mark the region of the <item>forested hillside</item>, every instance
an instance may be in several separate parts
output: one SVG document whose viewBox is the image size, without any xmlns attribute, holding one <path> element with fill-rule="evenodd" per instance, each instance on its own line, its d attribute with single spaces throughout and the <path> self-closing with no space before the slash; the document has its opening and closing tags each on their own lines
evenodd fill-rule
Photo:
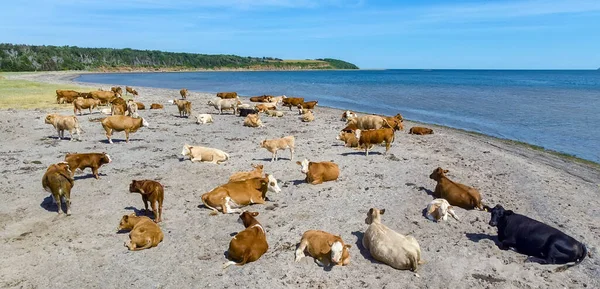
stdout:
<svg viewBox="0 0 600 289">
<path fill-rule="evenodd" d="M 74 46 L 38 46 L 7 44 L 0 44 L 0 71 L 47 71 L 70 70 L 97 70 L 106 71 L 129 70 L 183 70 L 206 69 L 253 69 L 262 70 L 329 69 L 358 69 L 356 65 L 343 61 L 329 58 L 314 60 L 285 60 L 269 57 L 244 57 L 233 55 L 212 55 L 188 53 L 178 53 L 146 50 L 99 48 L 82 48 Z"/>
</svg>

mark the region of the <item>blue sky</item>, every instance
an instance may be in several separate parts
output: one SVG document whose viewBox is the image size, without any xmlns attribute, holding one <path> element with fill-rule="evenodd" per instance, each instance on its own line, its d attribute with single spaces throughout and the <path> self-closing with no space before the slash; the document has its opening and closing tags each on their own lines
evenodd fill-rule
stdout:
<svg viewBox="0 0 600 289">
<path fill-rule="evenodd" d="M 527 0 L 523 1 L 405 0 L 219 0 L 213 1 L 191 0 L 32 0 L 28 1 L 4 1 L 0 15 L 0 42 L 44 45 L 74 45 L 84 47 L 103 47 L 144 49 L 215 54 L 233 54 L 245 56 L 269 56 L 289 59 L 338 58 L 352 62 L 363 68 L 484 68 L 595 69 L 600 67 L 600 0 Z"/>
</svg>

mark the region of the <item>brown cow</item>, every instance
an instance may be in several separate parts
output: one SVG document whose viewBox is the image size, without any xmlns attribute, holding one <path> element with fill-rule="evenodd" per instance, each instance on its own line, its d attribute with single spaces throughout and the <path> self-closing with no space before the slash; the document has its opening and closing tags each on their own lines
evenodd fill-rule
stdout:
<svg viewBox="0 0 600 289">
<path fill-rule="evenodd" d="M 268 249 L 268 245 L 264 228 L 255 218 L 260 213 L 256 212 L 251 212 L 245 211 L 239 217 L 246 229 L 235 235 L 230 242 L 228 251 L 227 252 L 227 256 L 230 261 L 225 263 L 223 266 L 224 269 L 234 264 L 240 266 L 244 265 L 247 263 L 257 261 Z"/>
<path fill-rule="evenodd" d="M 270 110 L 276 110 L 276 105 L 272 104 L 268 103 L 270 104 L 259 104 L 255 106 L 255 109 L 259 112 L 264 112 Z"/>
<path fill-rule="evenodd" d="M 128 190 L 132 193 L 137 193 L 141 194 L 145 207 L 145 211 L 148 212 L 148 202 L 150 202 L 155 221 L 156 223 L 161 222 L 162 218 L 162 213 L 164 194 L 164 189 L 163 185 L 156 181 L 150 180 L 133 180 Z M 157 208 L 157 202 L 158 204 L 158 211 Z"/>
<path fill-rule="evenodd" d="M 191 111 L 192 103 L 186 100 L 183 100 L 175 99 L 172 101 L 174 105 L 177 105 L 179 111 L 180 117 L 188 117 L 191 115 Z"/>
<path fill-rule="evenodd" d="M 298 161 L 296 163 L 301 166 L 301 172 L 307 175 L 305 179 L 306 182 L 314 185 L 323 183 L 324 182 L 337 180 L 339 176 L 339 169 L 338 165 L 332 162 L 309 162 L 306 158 L 302 162 Z"/>
<path fill-rule="evenodd" d="M 77 91 L 71 90 L 56 90 L 56 95 L 57 103 L 59 104 L 68 103 L 72 103 L 78 96 L 79 98 L 79 94 Z"/>
<path fill-rule="evenodd" d="M 314 107 L 318 105 L 318 101 L 310 101 L 308 102 L 303 102 L 297 105 L 297 108 L 300 109 L 314 109 Z"/>
<path fill-rule="evenodd" d="M 257 128 L 258 127 L 262 127 L 264 126 L 261 120 L 260 119 L 258 114 L 248 114 L 244 120 L 243 124 L 244 126 Z"/>
<path fill-rule="evenodd" d="M 62 214 L 61 205 L 61 197 L 64 198 L 67 210 L 66 211 L 67 216 L 71 214 L 70 207 L 71 203 L 70 198 L 70 194 L 71 190 L 74 185 L 74 182 L 71 171 L 68 164 L 64 162 L 50 165 L 47 170 L 42 179 L 42 186 L 46 191 L 51 193 L 53 199 L 57 206 L 58 214 Z"/>
<path fill-rule="evenodd" d="M 111 114 L 114 115 L 125 115 L 127 111 L 127 103 L 123 98 L 119 97 L 115 98 L 111 101 L 112 108 L 111 106 Z"/>
<path fill-rule="evenodd" d="M 423 127 L 419 127 L 415 126 L 416 127 L 412 127 L 409 131 L 409 134 L 414 134 L 421 135 L 432 134 L 434 133 L 432 129 Z"/>
<path fill-rule="evenodd" d="M 111 87 L 111 91 L 117 95 L 120 96 L 122 96 L 122 88 L 120 87 Z"/>
<path fill-rule="evenodd" d="M 71 170 L 73 177 L 75 172 L 78 169 L 82 171 L 86 168 L 91 168 L 92 172 L 96 179 L 99 179 L 98 169 L 103 165 L 111 162 L 110 156 L 106 153 L 68 153 L 65 157 L 65 162 L 68 163 Z"/>
<path fill-rule="evenodd" d="M 309 230 L 303 234 L 299 245 L 295 253 L 295 261 L 298 262 L 305 256 L 304 251 L 306 250 L 319 266 L 328 266 L 331 264 L 340 265 L 344 266 L 349 264 L 350 260 L 349 249 L 352 245 L 345 244 L 341 237 L 341 236 L 318 230 Z"/>
<path fill-rule="evenodd" d="M 441 198 L 445 199 L 453 206 L 457 206 L 466 209 L 470 209 L 477 208 L 483 211 L 484 207 L 483 204 L 482 206 L 480 193 L 474 188 L 458 183 L 452 181 L 445 176 L 448 170 L 443 170 L 440 166 L 433 171 L 433 172 L 429 177 L 437 182 L 433 195 L 437 198 Z"/>
<path fill-rule="evenodd" d="M 116 93 L 115 93 L 111 91 L 92 91 L 91 94 L 92 98 L 101 100 L 101 104 L 107 104 L 112 102 L 117 97 Z"/>
<path fill-rule="evenodd" d="M 158 225 L 149 218 L 145 216 L 136 216 L 134 212 L 133 214 L 123 216 L 117 229 L 119 231 L 127 231 L 131 230 L 129 237 L 130 240 L 124 244 L 130 250 L 134 251 L 146 249 L 157 246 L 161 242 L 163 241 L 164 235 Z"/>
<path fill-rule="evenodd" d="M 150 107 L 150 109 L 162 109 L 165 107 L 162 104 L 152 103 Z"/>
<path fill-rule="evenodd" d="M 143 110 L 145 109 L 145 105 L 144 104 L 140 102 L 136 102 L 136 103 L 138 110 Z"/>
<path fill-rule="evenodd" d="M 272 102 L 273 96 L 269 95 L 264 95 L 260 96 L 250 97 L 249 101 L 250 100 L 252 102 Z"/>
<path fill-rule="evenodd" d="M 129 134 L 137 131 L 141 127 L 148 127 L 149 125 L 147 121 L 143 118 L 133 118 L 128 116 L 120 115 L 115 115 L 104 118 L 100 121 L 106 133 L 109 143 L 113 143 L 111 138 L 113 130 L 118 132 L 121 131 L 125 131 L 126 138 L 126 142 L 129 143 Z"/>
<path fill-rule="evenodd" d="M 211 215 L 217 215 L 219 208 L 225 214 L 242 212 L 239 207 L 247 206 L 253 204 L 264 204 L 267 199 L 266 195 L 267 191 L 272 191 L 276 193 L 282 192 L 275 177 L 267 174 L 264 178 L 258 178 L 243 180 L 245 181 L 231 182 L 217 187 L 211 191 L 202 195 L 201 198 L 204 206 L 212 210 Z"/>
<path fill-rule="evenodd" d="M 369 149 L 374 145 L 383 143 L 384 141 L 386 144 L 386 150 L 384 154 L 385 156 L 388 152 L 391 144 L 394 140 L 394 130 L 390 128 L 381 128 L 383 129 L 366 130 L 362 130 L 358 129 L 355 131 L 355 135 L 359 142 L 359 146 L 364 147 L 365 149 L 366 156 L 368 156 Z"/>
<path fill-rule="evenodd" d="M 237 98 L 238 96 L 237 92 L 220 92 L 216 94 L 216 96 L 222 99 L 226 99 Z"/>
<path fill-rule="evenodd" d="M 136 90 L 131 87 L 127 86 L 126 87 L 126 94 L 129 93 L 130 93 L 135 96 L 139 95 L 138 94 Z"/>
<path fill-rule="evenodd" d="M 243 181 L 248 179 L 257 178 L 262 178 L 263 176 L 263 165 L 257 165 L 251 164 L 251 165 L 254 169 L 254 170 L 246 172 L 239 172 L 235 173 L 230 177 L 229 182 Z"/>
<path fill-rule="evenodd" d="M 290 107 L 289 108 L 291 112 L 292 108 L 292 107 L 296 107 L 300 104 L 304 102 L 304 98 L 299 98 L 290 97 L 286 98 L 283 98 L 282 101 L 282 106 Z"/>
<path fill-rule="evenodd" d="M 341 131 L 339 135 L 335 138 L 338 140 L 340 140 L 344 142 L 345 143 L 345 147 L 359 147 L 358 140 L 355 135 L 354 132 L 351 132 Z"/>
<path fill-rule="evenodd" d="M 395 117 L 389 117 L 383 116 L 383 117 L 386 121 L 383 127 L 388 127 L 393 129 L 396 131 L 400 130 L 404 130 L 403 121 Z"/>
<path fill-rule="evenodd" d="M 182 88 L 180 91 L 180 96 L 181 94 L 182 99 L 186 99 L 188 95 L 188 90 L 186 88 Z"/>
<path fill-rule="evenodd" d="M 92 113 L 92 109 L 97 108 L 100 104 L 100 100 L 91 98 L 89 99 L 85 99 L 80 97 L 73 101 L 74 109 L 74 114 L 77 114 L 78 111 L 80 116 L 81 114 L 82 116 L 82 109 L 89 109 L 89 113 L 91 114 Z"/>
</svg>

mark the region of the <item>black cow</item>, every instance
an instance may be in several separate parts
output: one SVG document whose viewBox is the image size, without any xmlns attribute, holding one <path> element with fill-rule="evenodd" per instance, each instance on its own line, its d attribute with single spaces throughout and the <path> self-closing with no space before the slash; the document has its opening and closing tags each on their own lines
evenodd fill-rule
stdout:
<svg viewBox="0 0 600 289">
<path fill-rule="evenodd" d="M 543 259 L 548 264 L 563 264 L 575 262 L 575 264 L 558 268 L 556 270 L 562 270 L 580 263 L 588 254 L 587 248 L 581 243 L 559 230 L 548 225 L 519 214 L 517 214 L 510 210 L 505 210 L 501 205 L 497 205 L 493 209 L 486 207 L 487 211 L 491 211 L 491 218 L 489 225 L 498 227 L 498 238 L 501 243 L 499 246 L 501 250 L 505 250 L 511 247 L 520 253 Z"/>
<path fill-rule="evenodd" d="M 238 111 L 239 111 L 239 115 L 240 117 L 244 117 L 250 114 L 257 114 L 259 113 L 258 110 L 257 110 L 253 108 L 239 108 Z"/>
</svg>

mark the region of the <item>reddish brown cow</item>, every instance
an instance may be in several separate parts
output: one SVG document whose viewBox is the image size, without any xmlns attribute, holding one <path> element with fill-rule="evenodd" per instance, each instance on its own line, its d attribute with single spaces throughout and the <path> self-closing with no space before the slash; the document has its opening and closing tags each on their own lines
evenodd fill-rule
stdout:
<svg viewBox="0 0 600 289">
<path fill-rule="evenodd" d="M 237 98 L 238 96 L 237 92 L 220 92 L 216 94 L 216 96 L 222 99 L 226 99 Z"/>
<path fill-rule="evenodd" d="M 432 129 L 423 127 L 419 127 L 415 126 L 416 127 L 412 127 L 409 131 L 409 134 L 414 134 L 421 135 L 432 134 L 434 133 Z"/>
<path fill-rule="evenodd" d="M 268 249 L 268 245 L 264 228 L 255 218 L 260 213 L 256 212 L 251 212 L 245 211 L 239 217 L 246 229 L 235 235 L 230 242 L 228 251 L 227 252 L 227 256 L 230 261 L 224 264 L 222 268 L 226 268 L 232 265 L 236 265 L 241 266 L 247 263 L 257 261 Z"/>
<path fill-rule="evenodd" d="M 440 166 L 433 171 L 433 172 L 429 177 L 437 182 L 433 195 L 437 198 L 442 198 L 447 200 L 451 205 L 460 207 L 466 209 L 470 209 L 477 208 L 483 211 L 484 207 L 481 202 L 481 194 L 474 188 L 458 183 L 452 181 L 445 176 L 448 170 L 443 170 Z"/>
<path fill-rule="evenodd" d="M 368 156 L 369 149 L 374 145 L 383 143 L 384 141 L 386 144 L 386 150 L 384 154 L 387 154 L 390 148 L 390 146 L 394 139 L 394 130 L 390 128 L 384 128 L 380 129 L 368 130 L 364 130 L 357 129 L 354 134 L 359 141 L 359 146 L 364 147 L 365 149 L 366 156 Z"/>
<path fill-rule="evenodd" d="M 82 171 L 86 168 L 91 168 L 93 174 L 96 179 L 99 179 L 99 175 L 98 170 L 102 165 L 107 164 L 111 162 L 110 156 L 106 153 L 67 153 L 64 161 L 68 163 L 71 170 L 72 176 L 74 176 L 75 170 L 78 169 Z"/>
<path fill-rule="evenodd" d="M 292 110 L 292 107 L 296 107 L 300 104 L 304 102 L 304 98 L 299 98 L 287 97 L 289 98 L 285 98 L 282 100 L 283 106 L 289 107 L 290 111 Z"/>
<path fill-rule="evenodd" d="M 308 102 L 303 102 L 297 105 L 297 108 L 300 109 L 314 109 L 314 107 L 318 105 L 318 101 L 310 101 Z"/>
<path fill-rule="evenodd" d="M 145 211 L 148 212 L 148 202 L 150 202 L 156 223 L 161 222 L 162 218 L 162 213 L 164 194 L 164 189 L 163 185 L 156 181 L 150 180 L 132 180 L 129 190 L 132 193 L 140 193 L 145 206 Z M 157 208 L 157 203 L 158 205 L 158 211 Z"/>
</svg>

